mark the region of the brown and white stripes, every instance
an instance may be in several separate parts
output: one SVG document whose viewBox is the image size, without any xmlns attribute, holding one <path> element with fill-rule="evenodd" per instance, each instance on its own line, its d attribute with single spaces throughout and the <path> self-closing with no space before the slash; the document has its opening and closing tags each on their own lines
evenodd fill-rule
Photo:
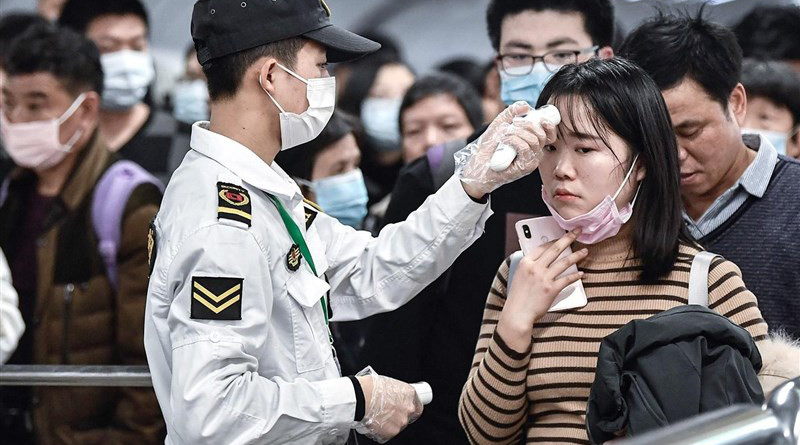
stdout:
<svg viewBox="0 0 800 445">
<path fill-rule="evenodd" d="M 561 312 L 549 313 L 534 325 L 532 343 L 529 351 L 519 352 L 508 347 L 494 331 L 505 302 L 509 260 L 501 265 L 488 297 L 470 376 L 462 392 L 458 416 L 472 444 L 487 444 L 519 443 L 522 436 L 527 443 L 548 444 L 589 444 L 585 427 L 585 409 L 594 375 L 598 350 L 602 339 L 632 320 L 645 318 L 679 305 L 687 304 L 688 280 L 691 263 L 698 250 L 688 245 L 680 245 L 678 259 L 671 273 L 653 285 L 643 285 L 637 280 L 642 264 L 636 259 L 626 260 L 630 245 L 626 240 L 611 239 L 589 247 L 589 255 L 578 267 L 584 272 L 583 283 L 589 302 L 582 308 Z M 718 259 L 712 263 L 709 275 L 709 307 L 747 329 L 757 342 L 766 339 L 767 327 L 757 307 L 756 297 L 745 288 L 739 268 L 730 262 Z"/>
</svg>

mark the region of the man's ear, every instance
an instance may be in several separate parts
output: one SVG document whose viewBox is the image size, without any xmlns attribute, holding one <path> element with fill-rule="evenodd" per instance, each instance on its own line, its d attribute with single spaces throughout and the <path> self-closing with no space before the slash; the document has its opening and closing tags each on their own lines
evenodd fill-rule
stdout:
<svg viewBox="0 0 800 445">
<path fill-rule="evenodd" d="M 258 81 L 262 89 L 270 94 L 274 94 L 275 90 L 275 85 L 274 85 L 276 69 L 279 69 L 277 59 L 270 57 L 264 57 L 252 66 L 256 69 L 257 82 Z"/>
<path fill-rule="evenodd" d="M 741 83 L 737 83 L 737 84 L 732 91 L 729 97 L 728 106 L 729 111 L 735 119 L 740 127 L 743 125 L 746 113 L 747 103 L 745 88 Z"/>
<path fill-rule="evenodd" d="M 83 101 L 79 108 L 83 116 L 82 120 L 90 123 L 90 128 L 94 126 L 98 122 L 99 118 L 101 99 L 100 95 L 95 91 L 87 91 Z"/>
<path fill-rule="evenodd" d="M 597 52 L 598 57 L 602 59 L 608 59 L 613 57 L 614 56 L 614 52 L 611 46 L 606 46 L 599 48 Z"/>
</svg>

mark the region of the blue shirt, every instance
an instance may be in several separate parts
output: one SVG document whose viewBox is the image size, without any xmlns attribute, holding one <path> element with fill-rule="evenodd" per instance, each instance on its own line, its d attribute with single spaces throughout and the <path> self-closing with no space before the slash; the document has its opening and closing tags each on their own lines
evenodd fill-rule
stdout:
<svg viewBox="0 0 800 445">
<path fill-rule="evenodd" d="M 757 151 L 755 158 L 735 184 L 718 197 L 699 219 L 695 221 L 684 211 L 683 216 L 689 231 L 696 239 L 701 239 L 719 227 L 739 209 L 751 195 L 760 198 L 764 195 L 777 162 L 778 155 L 777 151 L 766 139 L 754 134 L 743 135 L 743 141 L 748 147 Z"/>
</svg>

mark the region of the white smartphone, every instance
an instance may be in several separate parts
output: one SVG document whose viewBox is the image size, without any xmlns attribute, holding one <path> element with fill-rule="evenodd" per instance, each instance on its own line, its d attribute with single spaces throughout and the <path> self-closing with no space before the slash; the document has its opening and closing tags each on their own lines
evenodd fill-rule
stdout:
<svg viewBox="0 0 800 445">
<path fill-rule="evenodd" d="M 567 232 L 560 227 L 551 216 L 527 219 L 519 221 L 515 225 L 522 251 L 525 256 L 531 255 L 540 245 L 557 240 L 564 236 Z M 551 312 L 583 307 L 587 304 L 587 298 L 581 280 L 579 280 L 563 289 L 555 299 L 549 310 Z M 560 276 L 567 275 L 578 272 L 577 266 L 573 265 Z M 564 258 L 572 253 L 571 247 L 567 247 L 558 258 Z"/>
</svg>

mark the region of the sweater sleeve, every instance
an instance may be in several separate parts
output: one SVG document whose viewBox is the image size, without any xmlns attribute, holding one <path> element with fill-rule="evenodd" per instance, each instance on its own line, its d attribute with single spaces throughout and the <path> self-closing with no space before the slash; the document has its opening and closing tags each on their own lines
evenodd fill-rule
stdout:
<svg viewBox="0 0 800 445">
<path fill-rule="evenodd" d="M 743 281 L 740 269 L 733 263 L 718 257 L 711 265 L 709 272 L 708 284 L 709 296 L 709 308 L 723 315 L 747 330 L 758 344 L 767 339 L 767 331 L 768 327 L 759 310 L 756 296 L 747 289 Z"/>
<path fill-rule="evenodd" d="M 530 351 L 519 352 L 510 348 L 496 332 L 497 323 L 505 302 L 509 260 L 506 260 L 499 269 L 488 296 L 472 366 L 468 379 L 462 391 L 459 404 L 459 419 L 471 443 L 476 444 L 506 444 L 516 442 L 522 433 L 528 410 L 527 388 L 526 383 L 530 357 Z"/>
</svg>

